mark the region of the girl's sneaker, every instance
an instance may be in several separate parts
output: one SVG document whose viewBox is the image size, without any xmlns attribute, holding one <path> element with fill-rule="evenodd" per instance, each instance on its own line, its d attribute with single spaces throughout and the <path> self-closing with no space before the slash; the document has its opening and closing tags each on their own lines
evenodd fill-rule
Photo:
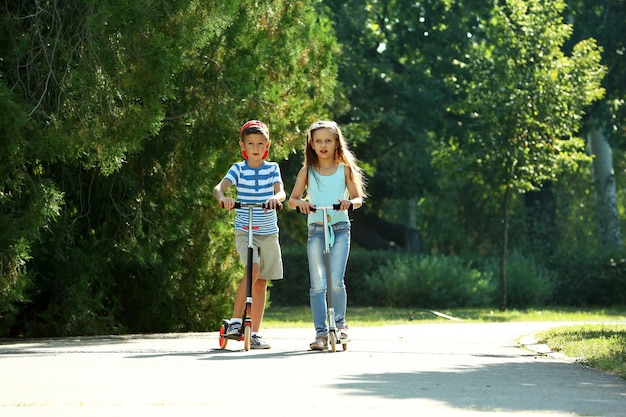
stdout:
<svg viewBox="0 0 626 417">
<path fill-rule="evenodd" d="M 250 343 L 250 348 L 253 349 L 270 349 L 271 347 L 261 336 L 257 334 L 258 335 L 252 335 Z"/>
<path fill-rule="evenodd" d="M 323 351 L 327 349 L 328 347 L 328 339 L 327 337 L 322 335 L 318 335 L 317 337 L 316 335 L 316 340 L 310 344 L 311 351 L 312 350 L 316 350 Z"/>
<path fill-rule="evenodd" d="M 344 324 L 343 327 L 338 327 L 337 329 L 337 333 L 340 340 L 343 339 L 348 339 L 348 334 L 349 326 L 346 324 Z"/>
</svg>

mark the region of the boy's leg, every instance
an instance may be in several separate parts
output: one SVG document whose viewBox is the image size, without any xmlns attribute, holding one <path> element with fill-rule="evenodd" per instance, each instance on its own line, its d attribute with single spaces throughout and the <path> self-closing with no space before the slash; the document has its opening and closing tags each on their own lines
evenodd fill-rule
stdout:
<svg viewBox="0 0 626 417">
<path fill-rule="evenodd" d="M 263 318 L 265 309 L 266 299 L 267 280 L 257 279 L 253 281 L 252 296 L 253 300 L 252 309 L 252 321 L 253 319 L 252 332 L 254 333 L 259 331 Z M 258 267 L 257 270 L 257 278 L 258 276 Z"/>
<path fill-rule="evenodd" d="M 283 275 L 283 268 L 281 251 L 278 237 L 278 233 L 273 235 L 261 236 L 256 237 L 255 244 L 258 244 L 259 264 L 255 264 L 255 268 L 253 276 L 253 306 L 252 310 L 253 322 L 253 333 L 258 331 L 262 323 L 266 302 L 267 281 L 270 280 L 282 279 Z"/>
<path fill-rule="evenodd" d="M 233 310 L 232 318 L 242 318 L 246 300 L 247 284 L 247 268 L 245 268 L 243 278 L 240 282 L 236 293 Z M 259 266 L 258 262 L 253 264 L 252 278 L 253 284 L 252 289 L 253 305 L 253 310 L 256 303 L 256 298 L 254 292 L 255 285 L 254 283 L 257 278 L 258 280 Z M 254 312 L 253 315 L 254 318 Z"/>
</svg>

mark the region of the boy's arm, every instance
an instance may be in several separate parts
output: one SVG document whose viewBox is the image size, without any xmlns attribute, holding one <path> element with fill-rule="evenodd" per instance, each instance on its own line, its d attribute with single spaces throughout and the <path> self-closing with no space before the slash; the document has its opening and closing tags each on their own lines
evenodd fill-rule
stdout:
<svg viewBox="0 0 626 417">
<path fill-rule="evenodd" d="M 274 195 L 267 200 L 266 205 L 266 209 L 272 210 L 281 207 L 281 202 L 286 199 L 286 195 L 282 181 L 277 181 L 279 182 L 274 183 Z"/>
<path fill-rule="evenodd" d="M 220 204 L 221 208 L 230 209 L 234 208 L 235 200 L 230 197 L 226 197 L 224 194 L 225 190 L 232 185 L 231 181 L 225 178 L 219 183 L 219 184 L 215 186 L 213 190 L 213 194 L 216 199 Z"/>
</svg>

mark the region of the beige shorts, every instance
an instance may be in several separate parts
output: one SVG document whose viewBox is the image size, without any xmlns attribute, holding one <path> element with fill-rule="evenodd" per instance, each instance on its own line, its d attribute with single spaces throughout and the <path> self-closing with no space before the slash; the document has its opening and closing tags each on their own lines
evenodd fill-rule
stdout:
<svg viewBox="0 0 626 417">
<path fill-rule="evenodd" d="M 283 278 L 283 266 L 281 250 L 279 242 L 278 234 L 270 235 L 253 235 L 253 263 L 258 263 L 260 267 L 259 279 L 270 280 L 279 280 Z M 247 265 L 248 239 L 248 233 L 239 230 L 235 230 L 235 240 L 237 251 L 244 266 Z"/>
</svg>

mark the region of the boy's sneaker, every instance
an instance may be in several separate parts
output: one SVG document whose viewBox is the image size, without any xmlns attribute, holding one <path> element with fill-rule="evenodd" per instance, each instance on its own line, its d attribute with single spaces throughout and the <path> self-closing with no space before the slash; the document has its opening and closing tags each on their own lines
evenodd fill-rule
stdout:
<svg viewBox="0 0 626 417">
<path fill-rule="evenodd" d="M 270 349 L 271 347 L 261 336 L 257 334 L 258 335 L 252 335 L 250 343 L 250 348 L 253 349 Z"/>
<path fill-rule="evenodd" d="M 237 336 L 240 334 L 241 326 L 242 324 L 238 322 L 234 322 L 236 323 L 230 323 L 226 331 L 226 336 Z"/>
</svg>

